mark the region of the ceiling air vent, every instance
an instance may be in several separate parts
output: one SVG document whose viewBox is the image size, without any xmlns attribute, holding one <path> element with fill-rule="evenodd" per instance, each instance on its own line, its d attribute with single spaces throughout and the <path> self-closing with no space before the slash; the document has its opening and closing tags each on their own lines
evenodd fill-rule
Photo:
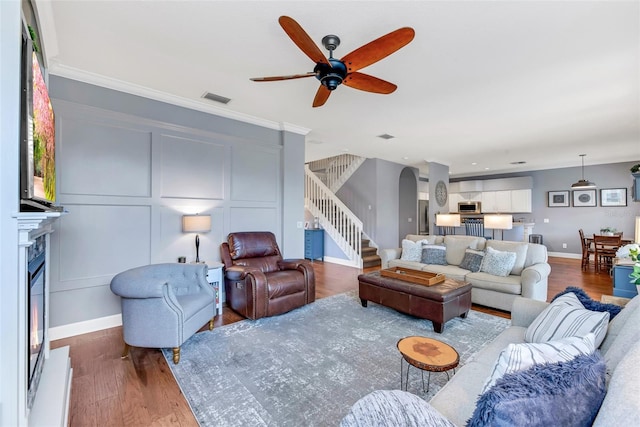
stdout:
<svg viewBox="0 0 640 427">
<path fill-rule="evenodd" d="M 224 104 L 228 104 L 231 100 L 231 99 L 226 97 L 208 92 L 205 92 L 202 96 L 202 98 L 217 102 Z"/>
<path fill-rule="evenodd" d="M 526 164 L 526 161 L 513 161 L 515 162 L 512 162 L 509 164 L 516 165 Z"/>
<path fill-rule="evenodd" d="M 377 136 L 382 139 L 389 140 L 395 138 L 393 135 L 387 134 L 385 133 Z"/>
</svg>

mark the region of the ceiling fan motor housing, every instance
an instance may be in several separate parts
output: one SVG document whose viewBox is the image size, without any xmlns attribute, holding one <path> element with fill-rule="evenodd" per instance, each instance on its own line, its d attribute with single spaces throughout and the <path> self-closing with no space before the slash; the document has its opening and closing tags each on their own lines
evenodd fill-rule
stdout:
<svg viewBox="0 0 640 427">
<path fill-rule="evenodd" d="M 314 70 L 317 79 L 330 91 L 335 90 L 343 81 L 347 74 L 347 68 L 343 62 L 333 58 L 328 59 L 332 66 L 318 62 Z"/>
</svg>

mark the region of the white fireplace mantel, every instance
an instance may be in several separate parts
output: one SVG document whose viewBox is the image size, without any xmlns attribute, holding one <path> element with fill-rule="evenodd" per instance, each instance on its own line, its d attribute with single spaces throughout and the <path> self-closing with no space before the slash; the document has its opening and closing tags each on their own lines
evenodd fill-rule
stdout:
<svg viewBox="0 0 640 427">
<path fill-rule="evenodd" d="M 19 263 L 18 304 L 19 318 L 23 320 L 18 323 L 18 336 L 21 337 L 18 346 L 18 370 L 25 373 L 25 380 L 18 385 L 19 426 L 56 425 L 67 426 L 72 371 L 69 356 L 69 348 L 65 347 L 50 351 L 49 333 L 45 334 L 43 345 L 45 359 L 33 406 L 29 409 L 27 405 L 27 374 L 28 370 L 27 357 L 28 294 L 27 287 L 28 249 L 35 241 L 37 237 L 45 235 L 46 241 L 45 263 L 50 266 L 50 242 L 49 235 L 54 231 L 53 226 L 54 222 L 67 212 L 22 212 L 12 215 L 17 219 Z M 50 267 L 46 267 L 45 272 L 46 290 L 44 327 L 48 332 L 49 324 L 49 295 L 51 282 L 49 276 Z"/>
</svg>

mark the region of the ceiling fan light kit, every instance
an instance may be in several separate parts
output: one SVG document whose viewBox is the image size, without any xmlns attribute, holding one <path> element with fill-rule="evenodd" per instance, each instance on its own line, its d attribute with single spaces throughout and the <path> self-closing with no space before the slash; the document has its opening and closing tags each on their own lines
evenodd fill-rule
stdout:
<svg viewBox="0 0 640 427">
<path fill-rule="evenodd" d="M 373 76 L 358 72 L 358 70 L 374 63 L 395 52 L 413 40 L 415 32 L 412 28 L 404 27 L 383 36 L 351 52 L 339 60 L 333 57 L 333 52 L 340 44 L 340 38 L 335 35 L 327 35 L 323 37 L 322 44 L 329 52 L 328 60 L 319 48 L 297 22 L 288 16 L 280 16 L 279 21 L 280 25 L 291 39 L 312 61 L 316 63 L 313 72 L 285 76 L 263 77 L 250 78 L 250 80 L 260 82 L 287 80 L 314 76 L 319 80 L 321 85 L 318 89 L 312 105 L 316 107 L 324 105 L 332 91 L 343 83 L 347 86 L 364 91 L 382 94 L 389 94 L 396 90 L 396 85 Z"/>
<path fill-rule="evenodd" d="M 572 190 L 573 189 L 591 189 L 596 188 L 596 184 L 588 180 L 585 180 L 584 175 L 584 158 L 587 154 L 579 154 L 582 159 L 582 178 L 576 182 L 571 185 Z"/>
</svg>

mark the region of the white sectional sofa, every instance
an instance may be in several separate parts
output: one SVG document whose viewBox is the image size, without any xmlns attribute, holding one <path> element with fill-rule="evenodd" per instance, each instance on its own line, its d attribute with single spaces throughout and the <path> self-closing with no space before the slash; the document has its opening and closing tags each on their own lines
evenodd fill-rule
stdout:
<svg viewBox="0 0 640 427">
<path fill-rule="evenodd" d="M 441 426 L 445 427 L 464 426 L 473 414 L 485 381 L 489 377 L 500 354 L 508 345 L 524 343 L 527 329 L 549 304 L 516 297 L 513 307 L 511 325 L 494 340 L 472 357 L 428 403 L 417 396 L 407 392 L 396 390 L 378 390 L 360 399 L 341 423 L 341 427 L 424 426 Z M 577 416 L 586 411 L 597 411 L 593 427 L 640 426 L 640 371 L 638 367 L 640 360 L 640 297 L 635 297 L 626 306 L 608 325 L 606 335 L 599 349 L 606 365 L 606 394 L 600 407 L 581 407 L 578 401 L 563 402 L 570 416 Z M 527 425 L 539 425 L 535 419 L 530 419 Z M 586 393 L 585 389 L 579 389 L 578 394 Z M 556 401 L 561 402 L 563 397 L 557 396 Z M 503 423 L 490 425 L 512 425 Z M 569 425 L 562 422 L 555 425 Z"/>
<path fill-rule="evenodd" d="M 514 300 L 520 296 L 536 300 L 547 301 L 548 276 L 551 270 L 548 260 L 546 246 L 530 243 L 495 240 L 490 240 L 480 237 L 460 235 L 441 236 L 437 235 L 407 235 L 405 239 L 414 242 L 422 241 L 426 244 L 433 245 L 444 245 L 446 249 L 446 265 L 426 264 L 418 261 L 402 260 L 402 248 L 386 249 L 379 250 L 383 268 L 400 267 L 445 274 L 449 278 L 466 281 L 472 284 L 472 302 L 478 304 L 503 310 L 510 311 Z M 516 261 L 509 275 L 505 277 L 493 275 L 483 271 L 474 272 L 460 267 L 467 249 L 484 251 L 488 248 L 503 252 L 512 252 L 516 254 Z"/>
</svg>

